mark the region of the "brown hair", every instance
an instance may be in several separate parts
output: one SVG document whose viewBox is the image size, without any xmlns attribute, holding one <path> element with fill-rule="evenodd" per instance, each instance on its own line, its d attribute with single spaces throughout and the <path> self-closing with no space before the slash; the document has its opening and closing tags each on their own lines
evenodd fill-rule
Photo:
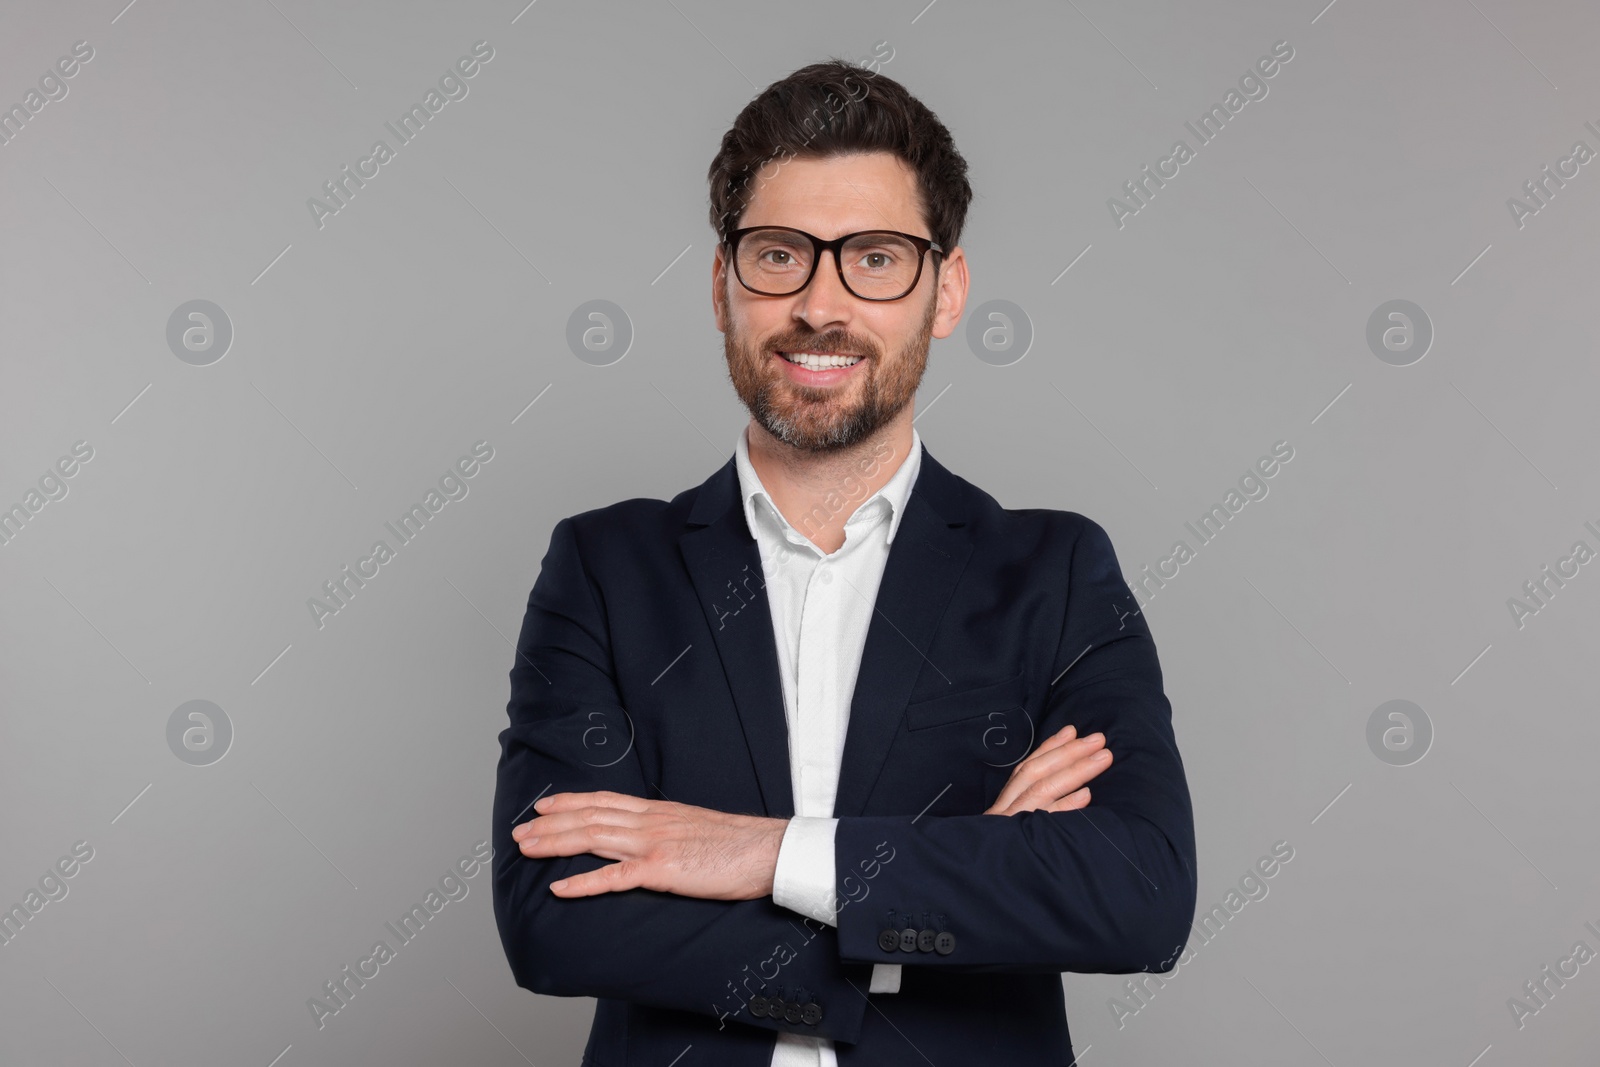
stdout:
<svg viewBox="0 0 1600 1067">
<path fill-rule="evenodd" d="M 888 151 L 909 165 L 917 176 L 920 212 L 933 237 L 949 253 L 958 244 L 972 194 L 965 162 L 943 122 L 898 82 L 868 67 L 837 58 L 803 67 L 769 86 L 746 105 L 724 136 L 708 173 L 711 224 L 723 241 L 738 224 L 757 187 L 754 182 L 772 163 L 779 166 L 793 158 L 818 159 L 859 152 Z"/>
</svg>

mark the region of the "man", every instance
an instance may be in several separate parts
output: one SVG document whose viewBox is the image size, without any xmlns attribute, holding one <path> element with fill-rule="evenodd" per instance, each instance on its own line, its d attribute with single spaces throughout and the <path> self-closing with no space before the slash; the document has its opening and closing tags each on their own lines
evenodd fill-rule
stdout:
<svg viewBox="0 0 1600 1067">
<path fill-rule="evenodd" d="M 504 948 L 518 984 L 540 994 L 599 998 L 584 1064 L 781 1067 L 1074 1063 L 1059 973 L 1167 971 L 1187 939 L 1196 893 L 1192 810 L 1154 646 L 1101 526 L 1071 511 L 1009 509 L 933 460 L 911 423 L 930 340 L 956 330 L 969 286 L 959 239 L 970 195 L 965 164 L 941 122 L 894 80 L 836 60 L 802 69 L 765 90 L 737 118 L 712 166 L 713 306 L 732 383 L 751 416 L 727 465 L 670 501 L 634 499 L 559 521 L 530 596 L 517 648 L 494 807 L 494 905 Z"/>
</svg>

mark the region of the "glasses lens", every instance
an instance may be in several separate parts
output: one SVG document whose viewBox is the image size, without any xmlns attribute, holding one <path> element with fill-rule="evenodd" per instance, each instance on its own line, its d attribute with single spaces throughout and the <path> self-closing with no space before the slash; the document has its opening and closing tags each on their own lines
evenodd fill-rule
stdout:
<svg viewBox="0 0 1600 1067">
<path fill-rule="evenodd" d="M 765 229 L 749 232 L 738 243 L 737 266 L 740 279 L 755 290 L 773 295 L 785 295 L 799 289 L 806 279 L 811 268 L 812 249 L 809 241 L 801 234 L 779 229 Z"/>
<path fill-rule="evenodd" d="M 920 258 L 916 247 L 902 238 L 887 234 L 866 234 L 850 239 L 844 246 L 840 262 L 849 286 L 858 296 L 881 299 L 899 297 L 908 292 L 917 276 Z"/>
<path fill-rule="evenodd" d="M 844 244 L 840 259 L 847 285 L 856 295 L 870 299 L 895 299 L 909 292 L 918 275 L 920 255 L 913 244 L 893 234 L 868 234 L 853 237 Z M 747 286 L 768 295 L 787 295 L 799 290 L 812 270 L 812 246 L 803 235 L 782 229 L 759 229 L 746 234 L 739 243 L 736 265 L 741 279 Z"/>
</svg>

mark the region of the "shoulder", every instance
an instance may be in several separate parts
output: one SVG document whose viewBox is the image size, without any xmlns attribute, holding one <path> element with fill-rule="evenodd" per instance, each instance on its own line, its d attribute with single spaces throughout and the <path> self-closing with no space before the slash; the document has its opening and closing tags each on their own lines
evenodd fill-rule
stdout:
<svg viewBox="0 0 1600 1067">
<path fill-rule="evenodd" d="M 1110 537 L 1100 523 L 1078 511 L 1050 508 L 1006 508 L 991 494 L 964 478 L 940 466 L 938 475 L 939 489 L 928 498 L 938 512 L 963 515 L 975 539 L 1005 545 L 1020 556 L 1069 556 L 1075 550 L 1095 554 L 1110 553 Z"/>
<path fill-rule="evenodd" d="M 1023 509 L 998 509 L 991 528 L 1010 545 L 1016 546 L 1018 556 L 1033 562 L 1048 561 L 1076 572 L 1085 568 L 1100 569 L 1115 565 L 1116 558 L 1109 535 L 1102 525 L 1082 513 L 1065 509 L 1027 508 Z"/>
<path fill-rule="evenodd" d="M 684 490 L 669 500 L 647 497 L 635 497 L 573 514 L 557 522 L 551 539 L 558 537 L 564 527 L 579 544 L 585 556 L 601 557 L 620 552 L 634 554 L 655 546 L 674 543 L 687 527 L 697 497 L 707 487 L 698 485 Z"/>
<path fill-rule="evenodd" d="M 573 514 L 561 520 L 556 526 L 566 525 L 587 551 L 602 552 L 631 545 L 634 550 L 656 538 L 682 531 L 688 511 L 688 506 L 677 507 L 681 496 L 670 501 L 653 498 L 637 497 Z"/>
</svg>

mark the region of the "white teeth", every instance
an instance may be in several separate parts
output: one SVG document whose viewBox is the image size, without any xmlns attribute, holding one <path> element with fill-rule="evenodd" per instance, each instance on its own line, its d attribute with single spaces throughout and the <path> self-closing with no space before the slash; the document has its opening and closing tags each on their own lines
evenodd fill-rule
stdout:
<svg viewBox="0 0 1600 1067">
<path fill-rule="evenodd" d="M 850 366 L 859 361 L 862 357 L 856 356 L 822 355 L 807 353 L 782 353 L 783 357 L 791 362 L 810 370 L 822 370 Z"/>
</svg>

